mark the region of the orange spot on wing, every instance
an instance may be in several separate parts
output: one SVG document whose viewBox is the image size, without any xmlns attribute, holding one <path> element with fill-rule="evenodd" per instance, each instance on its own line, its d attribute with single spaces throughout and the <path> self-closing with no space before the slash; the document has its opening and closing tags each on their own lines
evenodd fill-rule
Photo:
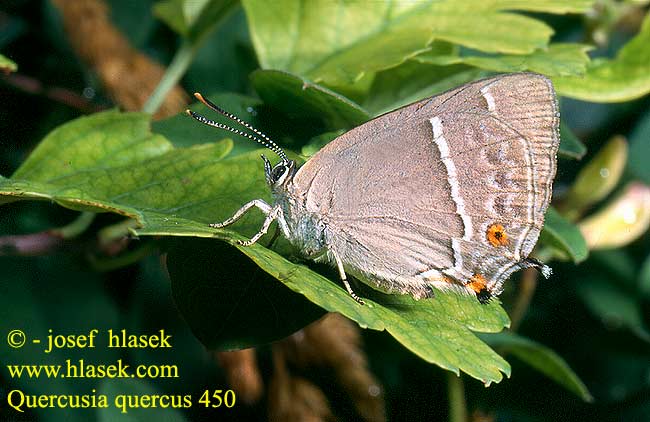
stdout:
<svg viewBox="0 0 650 422">
<path fill-rule="evenodd" d="M 483 292 L 487 287 L 487 283 L 485 277 L 480 274 L 474 274 L 471 279 L 467 284 L 467 287 L 474 291 L 476 294 Z"/>
<path fill-rule="evenodd" d="M 484 276 L 480 274 L 474 274 L 470 280 L 465 286 L 470 289 L 476 294 L 478 301 L 482 304 L 488 304 L 492 296 L 491 292 L 488 289 L 486 280 Z"/>
<path fill-rule="evenodd" d="M 495 247 L 508 245 L 509 241 L 508 235 L 506 234 L 505 229 L 501 224 L 492 224 L 488 229 L 486 233 L 486 237 L 490 244 Z"/>
</svg>

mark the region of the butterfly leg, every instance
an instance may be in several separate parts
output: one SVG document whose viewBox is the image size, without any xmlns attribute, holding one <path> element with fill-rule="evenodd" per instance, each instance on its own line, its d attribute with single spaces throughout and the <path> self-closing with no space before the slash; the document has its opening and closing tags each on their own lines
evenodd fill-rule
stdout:
<svg viewBox="0 0 650 422">
<path fill-rule="evenodd" d="M 267 216 L 271 213 L 272 207 L 264 201 L 260 199 L 256 199 L 251 201 L 247 203 L 238 210 L 233 216 L 226 220 L 220 223 L 213 223 L 209 224 L 210 227 L 215 228 L 222 228 L 230 225 L 234 223 L 240 219 L 244 214 L 252 208 L 255 207 L 259 208 Z"/>
<path fill-rule="evenodd" d="M 353 291 L 349 283 L 344 269 L 343 264 L 340 258 L 336 252 L 332 251 L 331 252 L 335 259 L 337 264 L 337 267 L 339 271 L 340 277 L 346 289 L 352 298 L 356 300 L 359 304 L 363 305 L 364 301 Z"/>
<path fill-rule="evenodd" d="M 273 207 L 266 216 L 266 218 L 261 228 L 251 239 L 244 241 L 238 241 L 239 244 L 243 246 L 249 246 L 255 243 L 265 234 L 266 234 L 272 222 L 279 218 L 282 213 L 281 207 Z"/>
<path fill-rule="evenodd" d="M 266 234 L 272 222 L 280 217 L 280 219 L 284 221 L 281 208 L 279 207 L 272 207 L 264 201 L 260 199 L 256 199 L 247 203 L 243 206 L 230 218 L 220 223 L 215 223 L 209 224 L 210 227 L 215 228 L 222 228 L 231 225 L 241 218 L 244 214 L 252 208 L 255 207 L 259 208 L 266 216 L 266 218 L 260 231 L 254 235 L 251 239 L 244 241 L 238 241 L 239 244 L 245 246 L 249 246 L 255 243 L 265 234 Z M 286 223 L 280 225 L 284 232 L 286 232 L 285 227 Z"/>
</svg>

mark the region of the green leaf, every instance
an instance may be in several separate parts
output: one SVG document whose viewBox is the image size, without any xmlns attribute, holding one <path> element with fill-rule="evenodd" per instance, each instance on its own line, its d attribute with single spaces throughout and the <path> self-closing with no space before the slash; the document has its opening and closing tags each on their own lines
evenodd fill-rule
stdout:
<svg viewBox="0 0 650 422">
<path fill-rule="evenodd" d="M 584 261 L 588 255 L 588 249 L 585 240 L 577 226 L 572 223 L 559 214 L 553 207 L 549 207 L 546 213 L 544 226 L 540 238 L 541 242 L 552 247 L 560 258 L 571 259 L 575 264 Z"/>
<path fill-rule="evenodd" d="M 310 301 L 331 312 L 338 312 L 358 323 L 363 328 L 387 331 L 401 343 L 423 359 L 456 373 L 461 370 L 487 384 L 501 381 L 503 372 L 509 376 L 511 368 L 501 357 L 479 340 L 472 332 L 497 332 L 509 324 L 509 318 L 497 302 L 482 306 L 472 297 L 449 292 L 437 292 L 433 299 L 416 301 L 409 296 L 397 295 L 385 295 L 361 285 L 355 289 L 363 295 L 366 305 L 359 305 L 345 290 L 339 282 L 334 282 L 302 265 L 293 264 L 271 250 L 256 244 L 249 247 L 235 246 L 265 271 L 294 291 L 307 297 Z M 179 231 L 175 220 L 166 219 L 136 232 L 140 235 L 178 235 L 204 237 L 219 237 L 234 244 L 236 239 L 244 239 L 232 232 L 215 233 L 204 225 L 195 224 L 194 231 L 186 223 L 183 231 Z M 217 309 L 214 303 L 200 302 L 206 306 L 194 309 L 197 314 L 209 314 Z M 206 277 L 215 276 L 210 267 L 197 269 L 209 273 Z"/>
<path fill-rule="evenodd" d="M 117 109 L 74 120 L 59 127 L 48 134 L 13 175 L 12 178 L 18 180 L 22 179 L 40 182 L 55 182 L 73 174 L 90 171 L 100 165 L 104 167 L 120 166 L 136 160 L 141 160 L 158 156 L 173 149 L 172 145 L 162 136 L 152 135 L 149 130 L 149 116 L 144 113 L 119 113 Z"/>
<path fill-rule="evenodd" d="M 305 157 L 310 157 L 314 155 L 322 148 L 337 137 L 343 134 L 345 131 L 338 131 L 326 132 L 313 138 L 306 144 L 302 147 L 301 151 L 301 155 Z"/>
<path fill-rule="evenodd" d="M 505 354 L 512 354 L 521 360 L 575 394 L 583 400 L 587 402 L 592 402 L 593 398 L 585 385 L 563 359 L 552 350 L 538 343 L 531 340 L 512 333 L 504 332 L 495 334 L 483 335 L 480 337 L 493 347 L 498 349 Z"/>
<path fill-rule="evenodd" d="M 621 102 L 639 98 L 650 92 L 650 13 L 645 18 L 639 33 L 624 46 L 620 50 L 614 59 L 594 59 L 588 67 L 587 71 L 583 76 L 558 77 L 552 78 L 558 92 L 565 96 L 592 102 Z"/>
<path fill-rule="evenodd" d="M 0 72 L 8 73 L 15 72 L 17 69 L 17 64 L 4 56 L 0 54 Z"/>
<path fill-rule="evenodd" d="M 191 25 L 195 23 L 200 17 L 203 12 L 211 5 L 219 5 L 225 3 L 223 0 L 214 1 L 208 0 L 194 0 L 190 1 L 184 1 L 182 4 L 182 9 L 183 15 L 188 23 Z"/>
<path fill-rule="evenodd" d="M 607 327 L 624 327 L 628 329 L 638 337 L 646 342 L 650 342 L 650 332 L 645 324 L 642 308 L 640 304 L 638 292 L 629 291 L 612 277 L 605 277 L 598 275 L 593 275 L 587 279 L 583 279 L 576 284 L 578 293 L 581 298 L 594 314 L 598 316 Z"/>
<path fill-rule="evenodd" d="M 586 147 L 567 125 L 565 120 L 561 118 L 560 125 L 560 135 L 561 141 L 558 153 L 561 156 L 578 160 L 583 158 L 587 151 Z"/>
<path fill-rule="evenodd" d="M 563 14 L 570 13 L 581 13 L 589 11 L 594 3 L 594 0 L 545 0 L 533 2 L 526 0 L 499 0 L 495 1 L 489 2 L 498 5 L 501 10 L 526 10 L 532 12 Z"/>
<path fill-rule="evenodd" d="M 189 23 L 187 18 L 183 12 L 183 5 L 186 0 L 160 0 L 153 5 L 153 12 L 155 16 L 161 20 L 176 32 L 182 35 L 187 35 L 189 30 Z"/>
<path fill-rule="evenodd" d="M 493 55 L 489 56 L 481 55 L 440 55 L 433 52 L 428 52 L 417 55 L 414 59 L 423 63 L 438 65 L 464 64 L 496 72 L 514 72 L 531 71 L 550 76 L 570 76 L 583 74 L 589 61 L 589 56 L 585 53 L 593 47 L 587 45 L 568 43 L 554 43 L 545 48 L 539 49 L 529 54 L 509 55 Z"/>
<path fill-rule="evenodd" d="M 197 338 L 208 348 L 219 350 L 244 349 L 289 336 L 324 315 L 325 311 L 284 286 L 267 273 L 263 271 L 235 248 L 224 242 L 207 239 L 184 239 L 172 242 L 166 261 L 171 280 L 173 296 L 179 310 Z"/>
<path fill-rule="evenodd" d="M 370 118 L 369 114 L 357 104 L 333 91 L 295 75 L 286 72 L 273 70 L 257 70 L 250 76 L 255 89 L 264 102 L 282 111 L 291 117 L 312 118 L 317 115 L 330 129 L 347 128 L 357 126 Z"/>
<path fill-rule="evenodd" d="M 232 141 L 225 141 L 215 144 L 173 149 L 170 142 L 161 136 L 151 134 L 149 127 L 149 115 L 142 113 L 123 113 L 109 111 L 77 119 L 54 130 L 38 146 L 10 179 L 0 179 L 0 191 L 6 201 L 22 199 L 48 199 L 72 209 L 99 212 L 105 211 L 114 212 L 136 219 L 141 224 L 145 224 L 145 217 L 174 214 L 176 208 L 192 208 L 182 200 L 197 190 L 208 196 L 207 185 L 204 181 L 212 171 L 224 170 L 210 165 L 220 161 L 232 148 Z M 205 209 L 204 220 L 211 220 L 209 209 Z M 150 213 L 144 213 L 137 208 L 145 208 Z"/>
<path fill-rule="evenodd" d="M 285 70 L 308 78 L 318 83 L 323 82 L 330 85 L 345 85 L 353 83 L 364 74 L 395 66 L 424 51 L 433 39 L 447 41 L 485 52 L 525 54 L 546 46 L 553 31 L 548 25 L 539 20 L 510 12 L 514 10 L 553 13 L 582 12 L 590 8 L 591 1 L 580 0 L 570 1 L 551 0 L 531 2 L 525 1 L 471 0 L 460 2 L 450 0 L 406 2 L 332 2 L 328 0 L 281 0 L 270 2 L 262 0 L 244 0 L 243 5 L 247 15 L 252 39 L 262 68 Z"/>
<path fill-rule="evenodd" d="M 183 112 L 169 118 L 152 122 L 152 132 L 162 135 L 172 142 L 175 147 L 187 147 L 198 144 L 219 141 L 226 135 L 232 137 L 235 142 L 231 154 L 251 151 L 260 148 L 259 144 L 247 138 L 229 132 L 204 125 L 199 125 L 194 119 L 188 118 L 187 114 Z M 256 98 L 229 93 L 208 94 L 203 95 L 214 103 L 237 116 L 254 127 L 263 130 L 265 122 L 260 115 L 261 101 Z M 233 126 L 233 121 L 211 110 L 201 103 L 197 102 L 188 107 L 192 110 L 222 124 Z"/>
<path fill-rule="evenodd" d="M 484 72 L 478 69 L 463 65 L 443 66 L 438 66 L 420 63 L 413 60 L 409 60 L 399 66 L 377 73 L 366 100 L 362 105 L 375 116 L 377 116 L 431 96 L 436 95 L 482 77 Z"/>
<path fill-rule="evenodd" d="M 573 221 L 577 217 L 589 207 L 603 199 L 611 193 L 619 183 L 624 171 L 628 156 L 628 148 L 627 141 L 621 136 L 615 136 L 609 140 L 579 172 L 566 195 L 562 210 L 566 210 L 565 215 Z"/>
<path fill-rule="evenodd" d="M 207 33 L 226 16 L 232 11 L 237 4 L 237 0 L 160 0 L 153 7 L 154 14 L 176 32 L 190 39 L 196 40 Z"/>
<path fill-rule="evenodd" d="M 239 3 L 237 0 L 186 0 L 184 7 L 185 14 L 191 17 L 193 23 L 189 35 L 190 38 L 195 40 L 201 38 L 219 24 L 236 9 Z M 200 7 L 202 2 L 204 7 Z"/>
<path fill-rule="evenodd" d="M 258 151 L 226 157 L 232 146 L 231 141 L 174 149 L 162 136 L 150 134 L 146 115 L 139 113 L 122 114 L 111 111 L 68 122 L 48 136 L 17 171 L 14 179 L 0 179 L 0 194 L 9 200 L 28 199 L 52 200 L 68 208 L 99 211 L 110 211 L 136 219 L 140 228 L 136 232 L 140 235 L 191 236 L 225 240 L 232 244 L 237 240 L 255 233 L 261 225 L 262 215 L 251 212 L 234 227 L 238 232 L 211 229 L 206 223 L 224 220 L 247 201 L 256 198 L 269 199 Z M 471 331 L 496 332 L 509 324 L 508 317 L 496 300 L 487 305 L 480 305 L 474 297 L 439 291 L 433 299 L 416 301 L 409 296 L 385 295 L 362 286 L 360 291 L 367 299 L 367 306 L 362 306 L 352 299 L 339 282 L 333 282 L 303 265 L 292 263 L 275 252 L 257 244 L 250 247 L 236 246 L 263 270 L 325 310 L 342 313 L 363 327 L 387 331 L 409 349 L 424 359 L 454 372 L 463 371 L 487 384 L 500 381 L 503 373 L 509 374 L 510 368 L 503 359 L 475 336 Z M 190 275 L 205 280 L 216 275 L 206 265 L 186 268 Z M 279 242 L 278 250 L 286 255 L 291 254 L 287 242 Z M 200 310 L 205 313 L 211 312 L 210 305 L 203 302 L 207 307 Z M 192 287 L 178 280 L 176 286 Z M 202 328 L 193 326 L 196 332 Z"/>
<path fill-rule="evenodd" d="M 437 292 L 433 299 L 417 301 L 407 295 L 385 295 L 359 285 L 357 290 L 364 298 L 366 304 L 362 306 L 352 299 L 339 282 L 334 282 L 302 265 L 293 264 L 274 252 L 258 245 L 248 247 L 236 246 L 260 267 L 294 291 L 302 294 L 314 303 L 331 312 L 338 312 L 358 323 L 363 328 L 385 330 L 411 351 L 427 361 L 454 372 L 461 370 L 487 384 L 501 381 L 503 372 L 509 376 L 511 367 L 502 358 L 478 339 L 471 331 L 496 332 L 509 324 L 509 318 L 497 302 L 482 306 L 472 297 L 449 292 Z"/>
</svg>

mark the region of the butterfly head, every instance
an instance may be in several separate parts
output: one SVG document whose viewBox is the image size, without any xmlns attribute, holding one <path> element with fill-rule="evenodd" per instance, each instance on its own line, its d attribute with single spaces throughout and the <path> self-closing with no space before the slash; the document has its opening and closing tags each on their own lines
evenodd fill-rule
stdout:
<svg viewBox="0 0 650 422">
<path fill-rule="evenodd" d="M 271 188 L 275 192 L 286 190 L 286 187 L 293 177 L 295 175 L 296 169 L 295 161 L 287 159 L 283 159 L 277 164 L 274 167 L 270 162 L 263 154 L 262 158 L 264 162 L 266 182 Z"/>
<path fill-rule="evenodd" d="M 292 179 L 296 171 L 296 166 L 294 161 L 289 159 L 284 151 L 273 141 L 266 135 L 248 123 L 206 99 L 199 93 L 194 93 L 195 97 L 201 102 L 211 109 L 242 126 L 251 132 L 248 132 L 211 120 L 191 110 L 186 110 L 187 114 L 196 120 L 206 125 L 226 130 L 254 141 L 266 147 L 278 155 L 281 161 L 273 167 L 270 162 L 266 157 L 262 155 L 264 161 L 266 181 L 274 193 L 286 191 L 287 186 Z"/>
</svg>

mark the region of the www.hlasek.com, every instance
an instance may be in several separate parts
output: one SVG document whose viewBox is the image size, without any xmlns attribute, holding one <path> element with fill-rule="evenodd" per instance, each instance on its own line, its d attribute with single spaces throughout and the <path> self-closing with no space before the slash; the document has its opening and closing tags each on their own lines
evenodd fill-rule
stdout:
<svg viewBox="0 0 650 422">
<path fill-rule="evenodd" d="M 6 367 L 11 378 L 107 378 L 179 378 L 177 365 L 140 365 L 136 366 L 132 369 L 130 365 L 123 363 L 122 359 L 118 359 L 115 364 L 97 364 L 89 363 L 82 359 L 74 361 L 67 359 L 65 365 L 57 364 L 41 364 L 37 365 L 23 364 L 7 364 Z"/>
</svg>

